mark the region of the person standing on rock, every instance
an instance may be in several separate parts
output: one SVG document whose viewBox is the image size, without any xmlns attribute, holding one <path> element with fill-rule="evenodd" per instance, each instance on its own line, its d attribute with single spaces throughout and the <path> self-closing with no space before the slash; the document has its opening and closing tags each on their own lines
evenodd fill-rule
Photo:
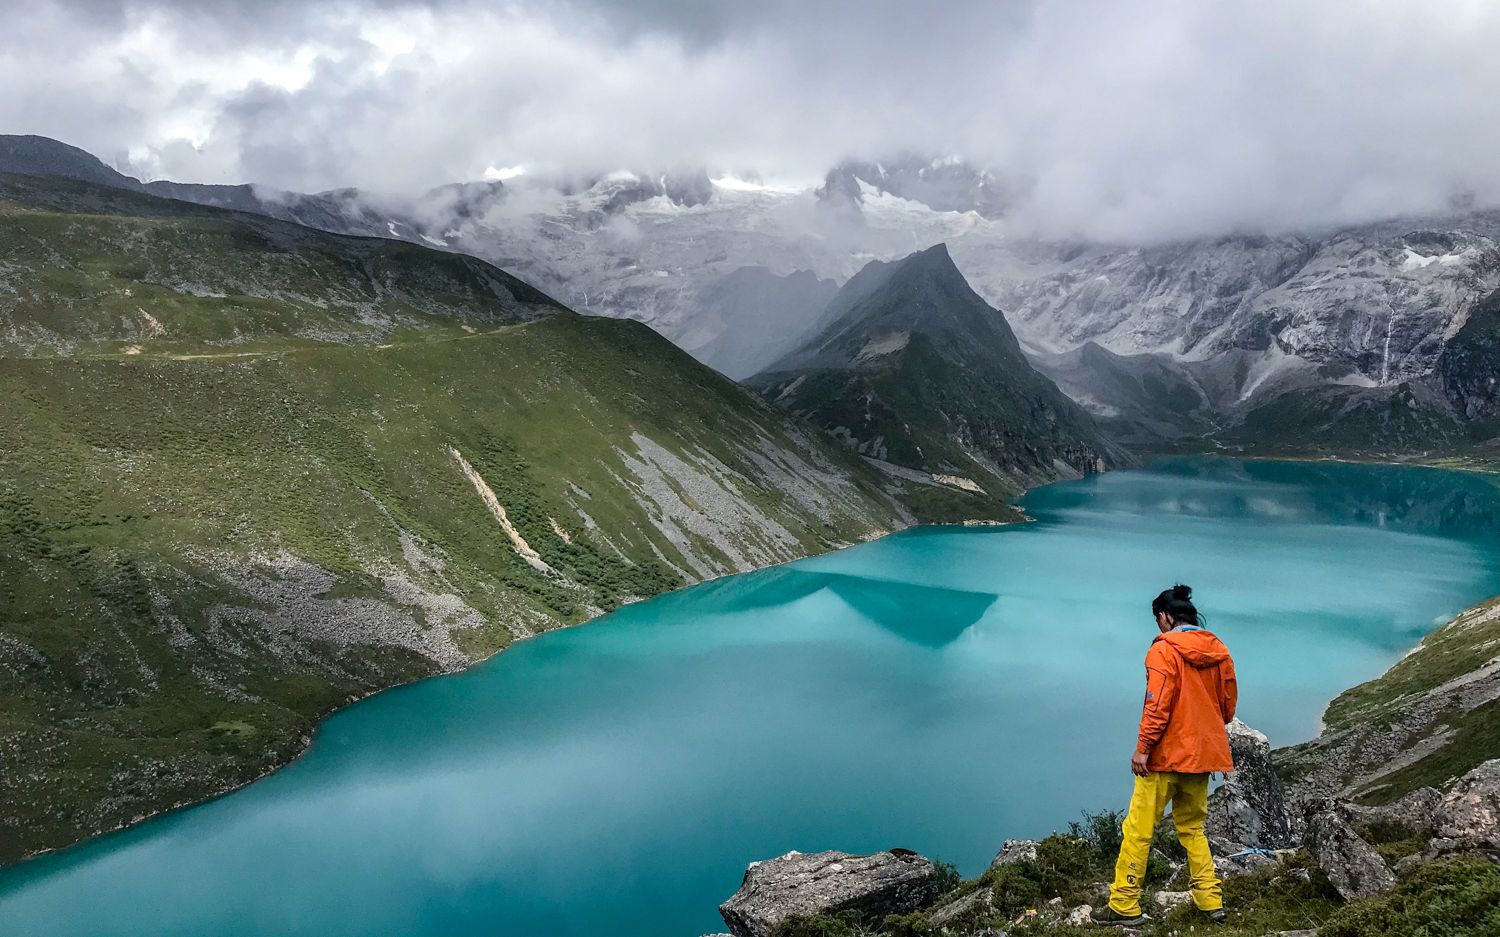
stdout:
<svg viewBox="0 0 1500 937">
<path fill-rule="evenodd" d="M 1150 606 L 1159 631 L 1146 656 L 1147 685 L 1136 750 L 1130 765 L 1136 777 L 1134 791 L 1122 830 L 1123 837 L 1108 904 L 1092 915 L 1096 924 L 1135 925 L 1147 919 L 1141 907 L 1142 886 L 1155 827 L 1169 802 L 1178 838 L 1187 853 L 1193 904 L 1216 922 L 1225 920 L 1221 889 L 1204 827 L 1207 812 L 1210 773 L 1234 770 L 1226 726 L 1233 719 L 1237 701 L 1237 683 L 1231 654 L 1221 640 L 1203 627 L 1188 586 L 1178 585 L 1159 594 Z"/>
</svg>

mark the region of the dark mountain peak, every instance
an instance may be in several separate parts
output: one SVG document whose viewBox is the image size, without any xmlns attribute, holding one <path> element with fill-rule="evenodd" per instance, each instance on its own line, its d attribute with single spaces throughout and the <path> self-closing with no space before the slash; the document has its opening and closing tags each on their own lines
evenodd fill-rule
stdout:
<svg viewBox="0 0 1500 937">
<path fill-rule="evenodd" d="M 797 362 L 803 367 L 814 361 L 824 365 L 859 359 L 858 349 L 878 333 L 920 334 L 950 346 L 950 354 L 965 359 L 974 354 L 999 355 L 1007 359 L 1020 356 L 1019 347 L 1002 315 L 975 293 L 953 261 L 945 243 L 939 243 L 895 261 L 868 263 L 834 298 L 824 316 L 825 325 Z"/>
<path fill-rule="evenodd" d="M 847 161 L 832 168 L 826 173 L 823 185 L 816 190 L 817 197 L 825 203 L 838 204 L 858 204 L 863 201 L 857 165 Z"/>
<path fill-rule="evenodd" d="M 988 479 L 979 485 L 1009 486 L 1017 479 L 1039 480 L 1120 463 L 1124 455 L 1099 434 L 1090 417 L 1030 365 L 1002 314 L 972 290 L 942 242 L 895 261 L 869 263 L 838 292 L 825 313 L 826 325 L 808 343 L 750 381 L 772 401 L 832 430 L 864 455 L 936 474 Z"/>
<path fill-rule="evenodd" d="M 33 135 L 0 135 L 0 172 L 8 172 L 59 176 L 119 188 L 141 190 L 144 186 L 139 180 L 116 171 L 85 150 L 48 137 Z"/>
<path fill-rule="evenodd" d="M 894 263 L 893 275 L 906 276 L 928 276 L 960 282 L 967 288 L 968 283 L 956 266 L 945 242 L 939 242 L 927 248 L 909 255 Z"/>
<path fill-rule="evenodd" d="M 508 192 L 503 182 L 497 179 L 445 184 L 429 190 L 420 201 L 426 215 L 444 217 L 444 223 L 436 226 L 442 229 L 453 223 L 484 218 L 494 206 L 504 200 Z"/>
</svg>

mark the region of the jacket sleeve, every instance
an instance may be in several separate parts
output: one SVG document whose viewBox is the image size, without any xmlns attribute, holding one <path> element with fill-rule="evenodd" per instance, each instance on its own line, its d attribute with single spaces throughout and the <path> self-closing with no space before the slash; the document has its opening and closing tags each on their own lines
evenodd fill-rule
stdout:
<svg viewBox="0 0 1500 937">
<path fill-rule="evenodd" d="M 1232 659 L 1227 659 L 1220 664 L 1220 706 L 1224 721 L 1226 725 L 1234 719 L 1237 705 L 1237 680 Z"/>
<path fill-rule="evenodd" d="M 1157 644 L 1153 644 L 1146 657 L 1147 685 L 1138 737 L 1137 753 L 1148 754 L 1165 732 L 1178 696 L 1180 681 L 1176 656 Z"/>
</svg>

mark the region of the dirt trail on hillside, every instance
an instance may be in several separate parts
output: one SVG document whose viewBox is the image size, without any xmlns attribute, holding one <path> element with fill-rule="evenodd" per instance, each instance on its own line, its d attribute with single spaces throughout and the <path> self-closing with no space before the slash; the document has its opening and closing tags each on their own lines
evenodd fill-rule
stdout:
<svg viewBox="0 0 1500 937">
<path fill-rule="evenodd" d="M 430 340 L 373 345 L 355 344 L 325 344 L 259 351 L 186 353 L 151 352 L 139 344 L 130 345 L 120 352 L 99 352 L 74 356 L 81 358 L 130 358 L 135 359 L 150 358 L 180 361 L 197 360 L 271 357 L 302 352 L 332 349 L 359 349 L 379 351 L 417 347 L 486 338 L 527 327 L 538 319 L 525 322 L 515 323 L 488 330 Z"/>
</svg>

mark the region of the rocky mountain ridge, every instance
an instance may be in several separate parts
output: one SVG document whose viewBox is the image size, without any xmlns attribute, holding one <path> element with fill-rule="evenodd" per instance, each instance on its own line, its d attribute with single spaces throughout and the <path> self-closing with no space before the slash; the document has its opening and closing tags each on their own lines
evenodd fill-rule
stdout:
<svg viewBox="0 0 1500 937">
<path fill-rule="evenodd" d="M 891 263 L 871 262 L 844 286 L 822 314 L 828 324 L 805 344 L 748 381 L 773 403 L 833 432 L 868 458 L 974 485 L 1013 492 L 1035 482 L 1102 470 L 1128 462 L 1126 455 L 1101 436 L 1088 416 L 1029 364 L 1002 314 L 975 294 L 953 263 L 945 245 L 940 244 Z"/>
<path fill-rule="evenodd" d="M 1444 351 L 1500 282 L 1500 213 L 1473 212 L 1453 217 L 1379 223 L 1315 235 L 1240 237 L 1140 248 L 1032 246 L 1022 268 L 1000 271 L 1016 259 L 1013 251 L 969 241 L 957 255 L 982 292 L 1013 312 L 1014 326 L 1041 366 L 1101 417 L 1114 418 L 1167 442 L 1210 437 L 1250 445 L 1276 441 L 1273 423 L 1290 422 L 1279 442 L 1298 437 L 1331 448 L 1346 446 L 1360 435 L 1344 426 L 1354 411 L 1371 449 L 1408 453 L 1456 444 L 1479 432 L 1438 378 Z M 1166 414 L 1176 425 L 1151 429 L 1131 417 L 1138 391 L 1120 392 L 1121 383 L 1148 386 L 1153 382 L 1179 385 L 1194 406 Z M 1101 378 L 1078 366 L 1077 355 L 1095 347 L 1114 356 Z M 1396 411 L 1389 425 L 1373 417 L 1375 411 Z"/>
<path fill-rule="evenodd" d="M 1277 235 L 1236 235 L 1143 246 L 1036 241 L 1007 230 L 1004 179 L 963 162 L 906 156 L 883 161 L 846 161 L 815 191 L 692 172 L 611 174 L 574 180 L 528 178 L 442 187 L 417 198 L 391 199 L 344 191 L 305 196 L 240 187 L 138 183 L 53 140 L 0 137 L 0 169 L 59 173 L 282 217 L 334 231 L 398 238 L 482 257 L 518 274 L 576 309 L 645 322 L 719 370 L 739 379 L 765 368 L 823 325 L 807 291 L 784 282 L 751 283 L 737 271 L 758 267 L 762 277 L 846 281 L 871 260 L 899 259 L 920 244 L 947 242 L 957 265 L 987 303 L 1004 310 L 1032 360 L 1117 436 L 1139 447 L 1358 452 L 1369 455 L 1419 455 L 1462 447 L 1493 432 L 1491 423 L 1469 416 L 1473 393 L 1489 376 L 1472 354 L 1444 354 L 1483 300 L 1500 288 L 1500 212 L 1478 211 Z M 1165 401 L 1163 412 L 1142 413 L 1143 404 Z"/>
</svg>

